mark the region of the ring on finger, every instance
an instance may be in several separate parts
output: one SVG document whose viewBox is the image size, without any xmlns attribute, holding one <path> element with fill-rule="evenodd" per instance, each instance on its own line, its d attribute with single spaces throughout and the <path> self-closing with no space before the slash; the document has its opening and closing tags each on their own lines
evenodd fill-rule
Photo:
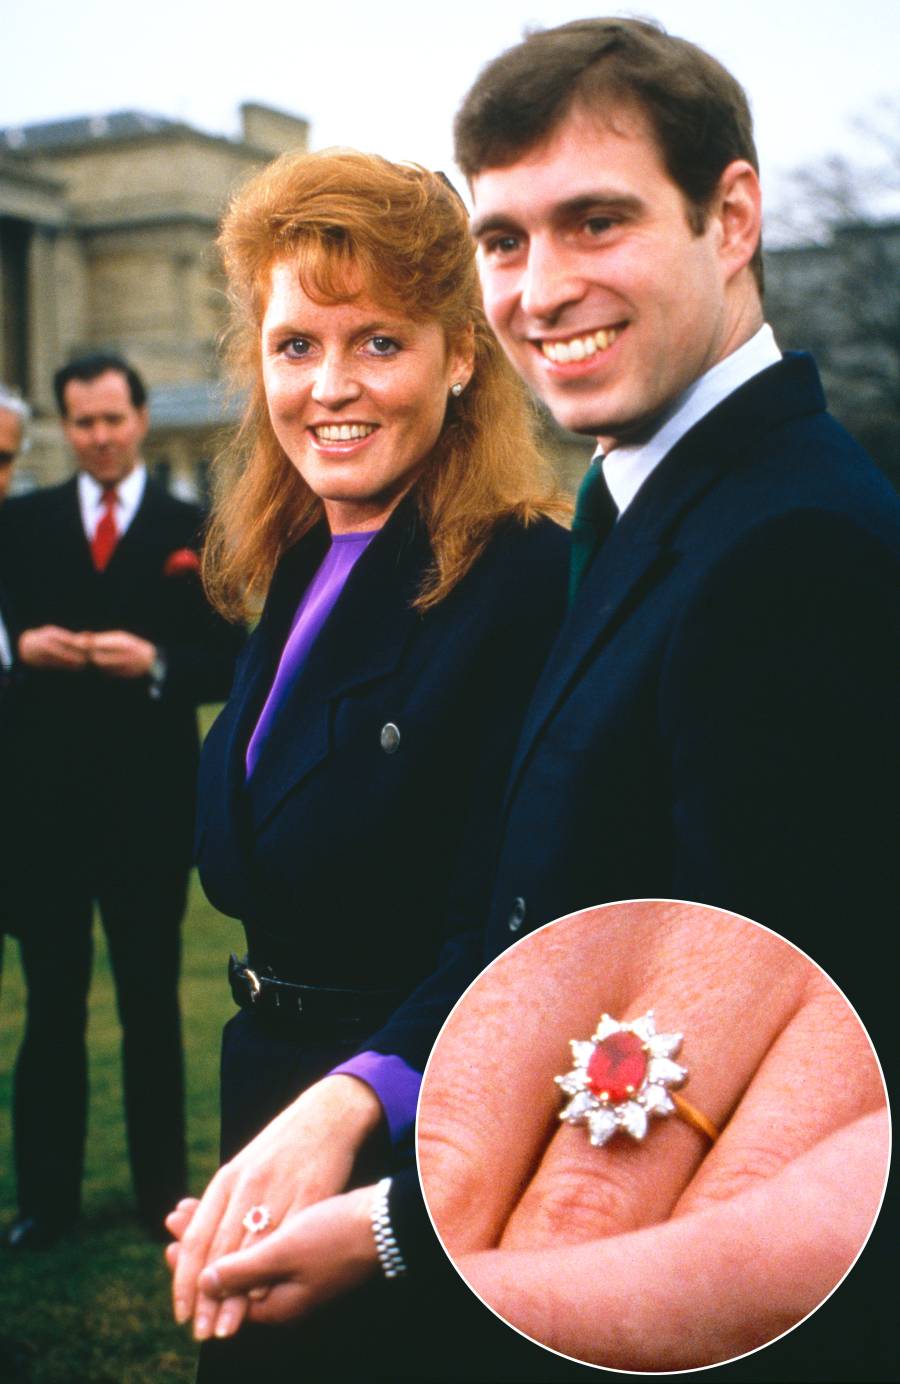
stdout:
<svg viewBox="0 0 900 1384">
<path fill-rule="evenodd" d="M 270 1209 L 264 1204 L 258 1204 L 250 1208 L 242 1220 L 243 1227 L 250 1233 L 255 1235 L 267 1229 L 272 1223 L 272 1217 Z"/>
<path fill-rule="evenodd" d="M 572 1040 L 573 1069 L 554 1080 L 571 1099 L 559 1115 L 563 1122 L 586 1125 L 591 1145 L 602 1146 L 617 1132 L 626 1133 L 636 1140 L 643 1140 L 648 1130 L 650 1116 L 663 1116 L 673 1113 L 714 1142 L 720 1132 L 705 1115 L 674 1090 L 687 1082 L 688 1070 L 673 1060 L 682 1046 L 682 1033 L 657 1033 L 652 1009 L 636 1020 L 621 1023 L 604 1013 L 589 1041 Z"/>
</svg>

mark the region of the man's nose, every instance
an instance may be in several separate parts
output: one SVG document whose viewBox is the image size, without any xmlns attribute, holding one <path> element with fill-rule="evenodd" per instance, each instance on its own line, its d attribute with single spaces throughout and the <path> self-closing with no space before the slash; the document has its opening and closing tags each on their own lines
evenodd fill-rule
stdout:
<svg viewBox="0 0 900 1384">
<path fill-rule="evenodd" d="M 566 256 L 559 248 L 544 244 L 539 238 L 534 238 L 530 245 L 520 287 L 520 300 L 523 311 L 531 318 L 551 321 L 568 305 L 579 300 L 584 292 L 583 279 L 575 273 Z"/>
<path fill-rule="evenodd" d="M 112 439 L 112 431 L 109 425 L 104 422 L 96 422 L 91 429 L 91 441 L 94 446 L 105 446 L 109 444 Z"/>
<path fill-rule="evenodd" d="M 359 397 L 361 390 L 351 363 L 343 354 L 333 353 L 325 353 L 315 374 L 312 392 L 312 397 L 315 402 L 330 409 L 336 409 Z"/>
</svg>

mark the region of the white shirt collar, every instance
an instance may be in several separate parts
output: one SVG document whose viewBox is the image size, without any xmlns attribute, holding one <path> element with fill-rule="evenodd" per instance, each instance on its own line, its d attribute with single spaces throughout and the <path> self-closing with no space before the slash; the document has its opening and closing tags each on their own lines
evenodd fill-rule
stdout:
<svg viewBox="0 0 900 1384">
<path fill-rule="evenodd" d="M 9 669 L 12 665 L 12 651 L 11 642 L 2 617 L 2 612 L 0 612 L 0 669 Z"/>
<path fill-rule="evenodd" d="M 771 326 L 764 324 L 753 337 L 693 382 L 679 397 L 663 423 L 650 439 L 638 445 L 615 447 L 602 459 L 603 473 L 610 492 L 621 514 L 633 500 L 647 478 L 678 441 L 711 410 L 748 380 L 781 359 Z"/>
<path fill-rule="evenodd" d="M 120 536 L 125 533 L 136 513 L 143 498 L 147 477 L 145 464 L 140 461 L 117 486 L 116 525 Z M 78 472 L 78 496 L 83 527 L 88 540 L 92 540 L 103 509 L 104 487 L 84 470 Z"/>
</svg>

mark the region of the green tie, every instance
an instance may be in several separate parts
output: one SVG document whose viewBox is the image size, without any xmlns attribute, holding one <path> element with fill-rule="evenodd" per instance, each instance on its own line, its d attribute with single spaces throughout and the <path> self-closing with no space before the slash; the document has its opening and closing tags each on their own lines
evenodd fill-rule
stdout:
<svg viewBox="0 0 900 1384">
<path fill-rule="evenodd" d="M 602 468 L 601 458 L 592 461 L 578 491 L 571 533 L 569 604 L 573 602 L 585 573 L 597 550 L 614 525 L 618 512 L 605 480 Z"/>
</svg>

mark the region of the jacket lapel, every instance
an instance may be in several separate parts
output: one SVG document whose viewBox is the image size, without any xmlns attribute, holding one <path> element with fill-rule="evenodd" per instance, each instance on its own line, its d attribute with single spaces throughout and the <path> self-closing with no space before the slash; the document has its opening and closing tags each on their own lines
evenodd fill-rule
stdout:
<svg viewBox="0 0 900 1384">
<path fill-rule="evenodd" d="M 77 476 L 74 476 L 58 490 L 59 510 L 58 530 L 54 537 L 53 569 L 69 571 L 80 587 L 96 585 L 97 574 L 94 568 L 89 544 L 83 528 L 78 493 Z"/>
<path fill-rule="evenodd" d="M 395 669 L 420 616 L 410 607 L 431 551 L 410 500 L 404 501 L 355 565 L 340 596 L 274 722 L 248 786 L 251 820 L 256 829 L 272 814 L 284 797 L 327 755 L 330 747 L 331 703 L 352 689 L 388 675 Z M 314 572 L 314 567 L 299 590 L 296 585 L 286 620 L 282 616 L 272 634 L 277 650 L 270 651 L 265 671 L 255 680 L 251 713 L 241 721 L 240 745 L 243 751 L 269 689 L 297 602 Z"/>
<path fill-rule="evenodd" d="M 161 517 L 165 507 L 165 493 L 148 477 L 139 507 L 127 529 L 119 541 L 104 572 L 98 578 L 103 589 L 105 614 L 110 625 L 121 622 L 121 612 L 128 608 L 131 594 L 136 584 L 147 579 L 147 550 L 151 545 L 157 550 L 162 524 Z"/>
<path fill-rule="evenodd" d="M 522 729 L 507 788 L 506 805 L 511 801 L 535 741 L 589 660 L 678 560 L 677 534 L 688 513 L 697 506 L 727 471 L 751 458 L 759 435 L 770 425 L 792 415 L 824 409 L 825 403 L 811 357 L 791 355 L 753 378 L 704 417 L 675 446 L 654 471 L 615 526 L 588 571 L 538 683 Z"/>
<path fill-rule="evenodd" d="M 319 566 L 329 543 L 324 523 L 305 536 L 282 560 L 263 613 L 239 662 L 234 686 L 216 727 L 218 733 L 225 736 L 225 746 L 215 760 L 224 770 L 220 785 L 225 801 L 234 802 L 242 793 L 246 776 L 245 764 L 246 748 L 271 686 L 297 604 Z"/>
</svg>

